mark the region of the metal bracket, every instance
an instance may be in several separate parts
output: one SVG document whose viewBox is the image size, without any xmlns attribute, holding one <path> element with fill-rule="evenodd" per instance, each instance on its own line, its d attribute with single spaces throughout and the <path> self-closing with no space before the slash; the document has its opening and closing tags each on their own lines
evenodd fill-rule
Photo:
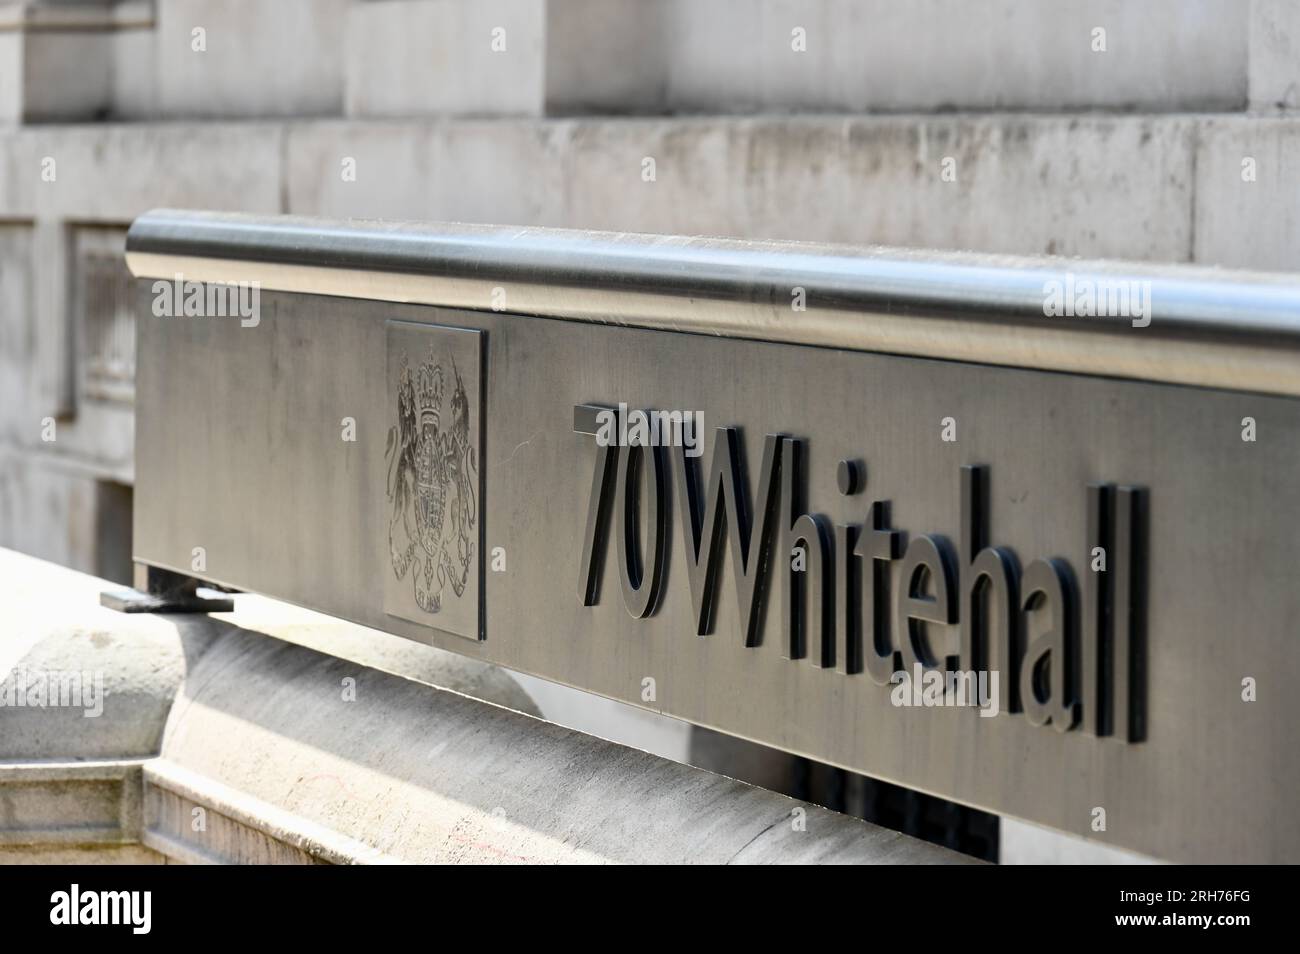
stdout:
<svg viewBox="0 0 1300 954">
<path fill-rule="evenodd" d="M 103 592 L 99 598 L 102 606 L 124 613 L 213 613 L 234 611 L 234 602 L 230 597 L 202 597 L 196 594 L 201 581 L 169 570 L 137 564 L 135 568 L 136 588 L 125 588 Z"/>
</svg>

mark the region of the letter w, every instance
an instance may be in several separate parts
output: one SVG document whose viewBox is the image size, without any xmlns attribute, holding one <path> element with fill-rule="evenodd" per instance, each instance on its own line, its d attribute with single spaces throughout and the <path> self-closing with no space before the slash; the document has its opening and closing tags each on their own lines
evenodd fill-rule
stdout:
<svg viewBox="0 0 1300 954">
<path fill-rule="evenodd" d="M 721 554 L 728 535 L 742 631 L 748 648 L 761 643 L 763 594 L 769 574 L 770 550 L 778 522 L 776 515 L 780 486 L 780 436 L 766 435 L 758 494 L 758 526 L 754 527 L 739 431 L 733 427 L 718 427 L 716 433 L 707 488 L 707 503 L 700 489 L 696 461 L 687 456 L 682 445 L 675 448 L 680 479 L 677 483 L 689 582 L 698 635 L 713 633 L 718 601 Z"/>
</svg>

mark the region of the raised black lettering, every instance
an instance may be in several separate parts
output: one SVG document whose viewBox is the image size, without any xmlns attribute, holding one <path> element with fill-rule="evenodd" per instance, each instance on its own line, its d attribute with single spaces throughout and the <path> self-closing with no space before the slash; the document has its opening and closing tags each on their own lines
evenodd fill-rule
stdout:
<svg viewBox="0 0 1300 954">
<path fill-rule="evenodd" d="M 902 639 L 902 653 L 905 669 L 910 673 L 918 663 L 925 669 L 954 668 L 955 657 L 939 658 L 931 647 L 929 624 L 951 625 L 956 622 L 956 602 L 952 597 L 954 586 L 954 561 L 950 544 L 942 537 L 934 535 L 920 535 L 911 540 L 904 555 L 896 586 L 897 620 Z M 926 582 L 934 591 L 931 596 L 925 593 Z"/>
<path fill-rule="evenodd" d="M 1020 636 L 1017 590 L 1018 562 L 1012 552 L 1003 548 L 989 546 L 989 469 L 984 466 L 964 466 L 961 470 L 961 509 L 962 551 L 961 589 L 963 594 L 960 654 L 955 669 L 979 672 L 997 667 L 1002 670 L 999 705 L 1006 711 L 1019 712 L 1017 661 L 1023 653 Z"/>
<path fill-rule="evenodd" d="M 854 552 L 861 562 L 862 631 L 865 635 L 864 664 L 870 678 L 878 685 L 888 685 L 893 674 L 899 667 L 891 629 L 889 595 L 890 591 L 890 563 L 903 555 L 903 533 L 889 528 L 889 502 L 876 500 L 871 506 L 864 526 L 858 536 Z"/>
<path fill-rule="evenodd" d="M 781 443 L 777 434 L 765 438 L 757 499 L 757 526 L 752 520 L 740 433 L 735 427 L 717 428 L 708 483 L 707 505 L 699 487 L 697 467 L 681 446 L 676 449 L 678 468 L 678 491 L 688 578 L 698 636 L 711 633 L 714 629 L 723 543 L 728 537 L 742 631 L 746 647 L 761 643 L 765 586 L 769 574 L 770 550 L 778 522 L 777 496 L 780 487 Z"/>
<path fill-rule="evenodd" d="M 1036 560 L 1027 567 L 1023 581 L 1024 600 L 1023 607 L 1026 617 L 1048 615 L 1049 625 L 1030 640 L 1019 668 L 1020 696 L 1027 719 L 1034 725 L 1052 724 L 1059 732 L 1069 731 L 1078 719 L 1077 690 L 1077 637 L 1075 633 L 1074 588 L 1069 566 L 1062 561 L 1054 558 L 1049 560 Z M 1026 619 L 1026 632 L 1030 630 L 1030 620 Z"/>
</svg>

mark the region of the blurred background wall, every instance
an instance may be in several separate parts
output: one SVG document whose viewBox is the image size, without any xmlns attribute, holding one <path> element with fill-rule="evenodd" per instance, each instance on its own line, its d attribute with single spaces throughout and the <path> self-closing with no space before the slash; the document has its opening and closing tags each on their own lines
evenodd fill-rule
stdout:
<svg viewBox="0 0 1300 954">
<path fill-rule="evenodd" d="M 316 215 L 464 221 L 1118 258 L 1294 271 L 1300 231 L 1300 4 L 1289 0 L 463 0 L 34 0 L 0 4 L 0 544 L 113 579 L 129 579 L 133 462 L 134 319 L 131 286 L 121 258 L 125 228 L 136 214 L 160 206 Z M 684 758 L 686 730 L 652 730 L 635 743 Z M 616 717 L 588 712 L 570 716 L 597 729 Z"/>
</svg>

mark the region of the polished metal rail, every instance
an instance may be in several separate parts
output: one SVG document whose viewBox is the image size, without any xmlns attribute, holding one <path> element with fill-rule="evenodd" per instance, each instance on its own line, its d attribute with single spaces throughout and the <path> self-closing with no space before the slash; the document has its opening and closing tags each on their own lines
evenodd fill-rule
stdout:
<svg viewBox="0 0 1300 954">
<path fill-rule="evenodd" d="M 1296 277 L 1193 268 L 737 240 L 456 224 L 413 224 L 158 210 L 136 219 L 127 237 L 127 263 L 136 277 L 207 282 L 256 282 L 264 289 L 474 309 L 782 342 L 1200 386 L 1300 396 L 1300 281 Z M 1151 318 L 1048 316 L 1044 304 L 1056 289 L 1111 289 L 1140 288 Z"/>
</svg>

